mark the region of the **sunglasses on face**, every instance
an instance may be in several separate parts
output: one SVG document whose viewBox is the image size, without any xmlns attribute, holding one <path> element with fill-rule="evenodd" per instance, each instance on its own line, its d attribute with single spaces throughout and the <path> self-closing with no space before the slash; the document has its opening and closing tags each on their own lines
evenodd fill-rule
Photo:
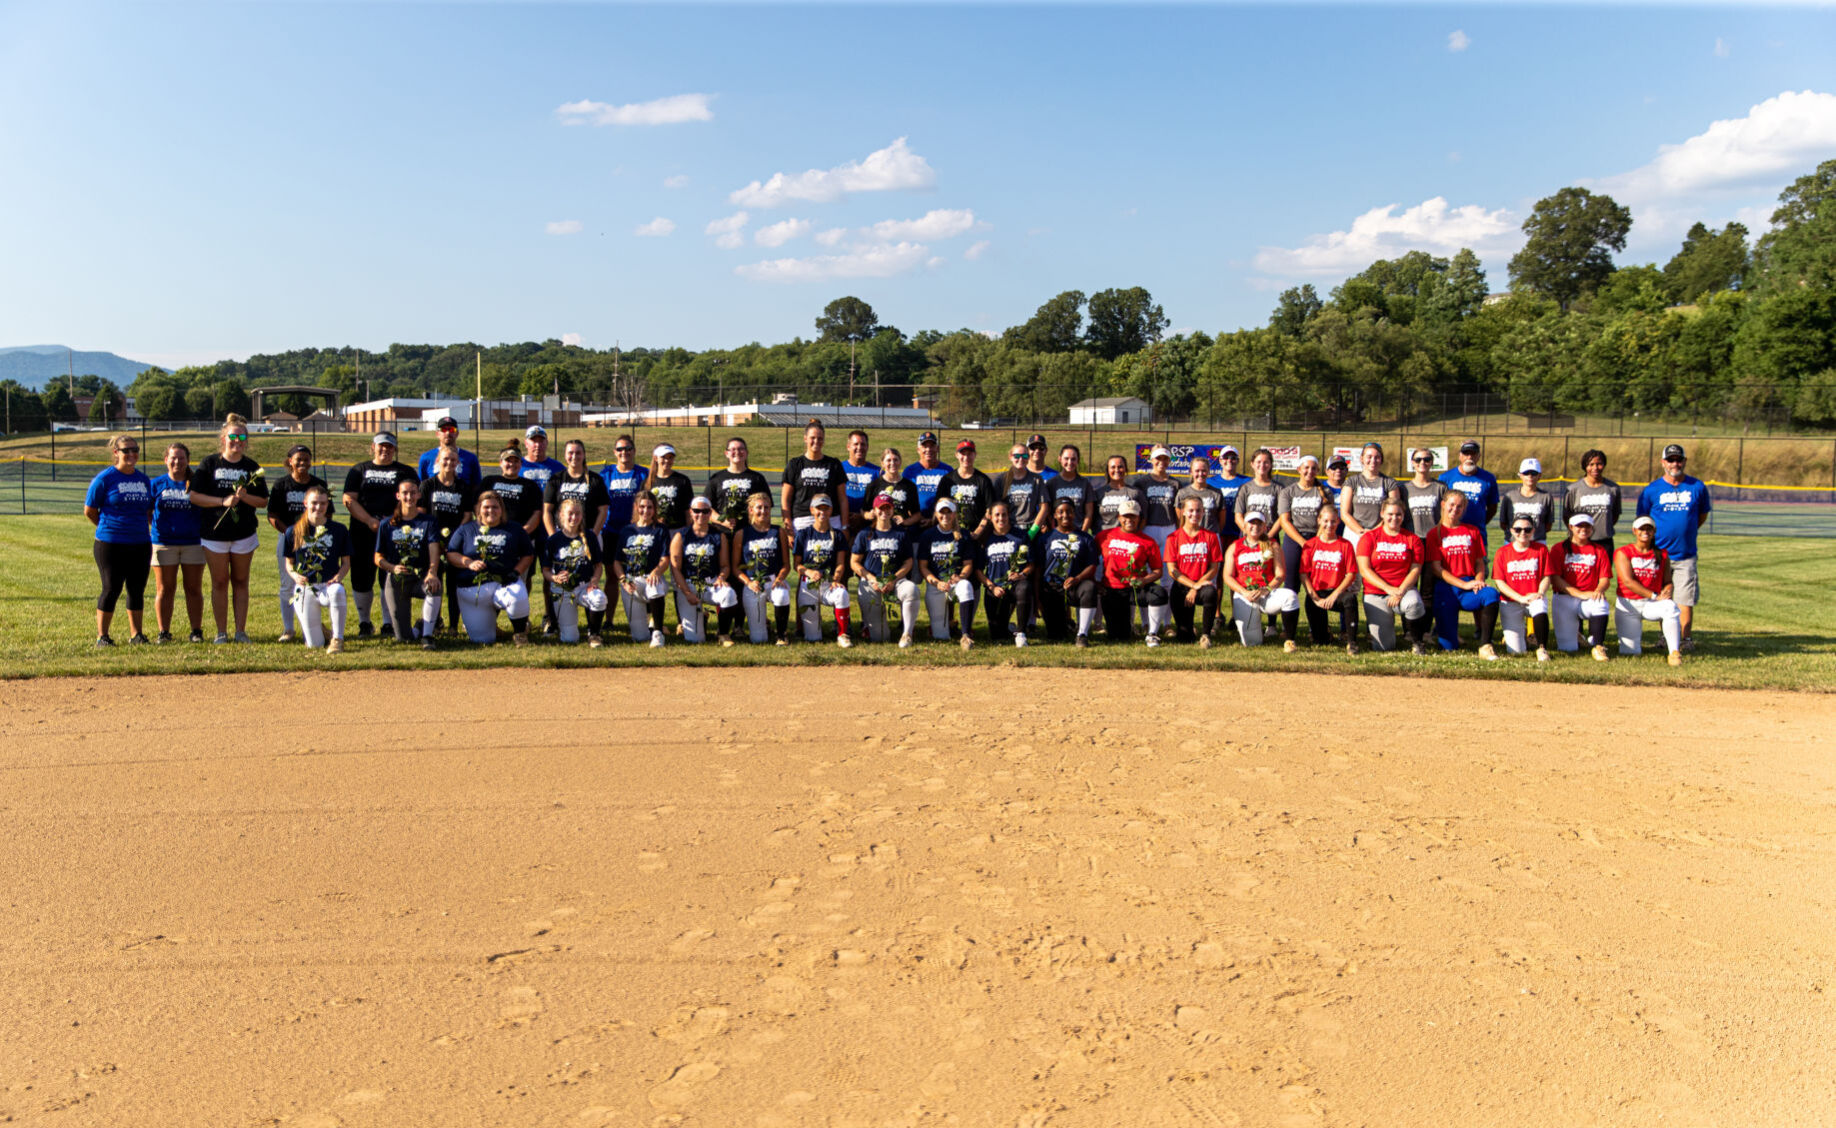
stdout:
<svg viewBox="0 0 1836 1128">
<path fill-rule="evenodd" d="M 226 437 L 229 442 L 247 443 L 248 437 L 246 434 L 233 434 Z"/>
<path fill-rule="evenodd" d="M 1012 460 L 1019 461 L 1024 460 L 1026 456 L 1024 452 L 1010 452 L 1010 459 Z"/>
<path fill-rule="evenodd" d="M 1412 460 L 1415 464 L 1432 464 L 1432 458 L 1421 458 L 1419 457 Z"/>
<path fill-rule="evenodd" d="M 1513 528 L 1513 533 L 1521 535 L 1528 535 L 1534 533 L 1534 528 L 1530 526 L 1518 526 Z"/>
<path fill-rule="evenodd" d="M 615 453 L 630 453 L 635 449 L 630 446 L 616 446 L 614 449 Z"/>
<path fill-rule="evenodd" d="M 136 446 L 126 446 L 118 448 L 119 453 L 137 455 L 141 449 Z"/>
</svg>

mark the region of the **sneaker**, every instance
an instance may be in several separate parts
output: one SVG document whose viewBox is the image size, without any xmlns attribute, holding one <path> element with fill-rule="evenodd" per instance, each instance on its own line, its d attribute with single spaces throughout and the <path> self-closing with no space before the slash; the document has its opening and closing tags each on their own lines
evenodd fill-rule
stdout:
<svg viewBox="0 0 1836 1128">
<path fill-rule="evenodd" d="M 1609 661 L 1609 656 L 1605 646 L 1594 646 L 1591 651 L 1593 659 L 1598 662 L 1605 662 Z"/>
<path fill-rule="evenodd" d="M 1291 639 L 1283 641 L 1283 652 L 1290 654 L 1295 653 L 1298 649 L 1297 643 Z"/>
<path fill-rule="evenodd" d="M 1536 660 L 1540 663 L 1550 661 L 1550 655 L 1546 648 L 1539 647 L 1535 652 Z"/>
<path fill-rule="evenodd" d="M 160 631 L 155 641 L 157 645 L 164 645 L 172 643 L 173 637 L 170 631 Z"/>
<path fill-rule="evenodd" d="M 855 644 L 849 634 L 844 633 L 838 636 L 836 641 L 839 648 L 850 648 Z"/>
<path fill-rule="evenodd" d="M 721 634 L 718 638 L 719 645 L 724 648 L 729 648 L 734 645 L 734 641 L 731 637 Z"/>
<path fill-rule="evenodd" d="M 252 640 L 245 630 L 238 630 L 235 635 L 235 642 L 239 644 L 251 644 Z"/>
<path fill-rule="evenodd" d="M 590 634 L 588 637 L 588 644 L 590 649 L 599 649 L 603 647 L 603 640 L 601 636 L 597 634 Z"/>
<path fill-rule="evenodd" d="M 1420 642 L 1412 643 L 1411 650 L 1412 655 L 1417 656 L 1428 656 L 1428 650 L 1426 645 Z"/>
<path fill-rule="evenodd" d="M 102 635 L 97 637 L 94 644 L 96 648 L 113 648 L 116 644 L 109 635 Z"/>
<path fill-rule="evenodd" d="M 1680 667 L 1683 663 L 1683 657 L 1681 651 L 1671 651 L 1667 657 L 1667 664 L 1673 667 Z"/>
<path fill-rule="evenodd" d="M 136 633 L 131 635 L 127 645 L 150 645 L 150 641 L 144 633 Z"/>
<path fill-rule="evenodd" d="M 333 638 L 327 643 L 326 650 L 326 654 L 333 654 L 342 653 L 345 648 L 345 641 L 341 638 Z"/>
<path fill-rule="evenodd" d="M 1210 635 L 1201 633 L 1197 639 L 1197 645 L 1199 649 L 1209 650 L 1212 646 L 1212 639 Z"/>
<path fill-rule="evenodd" d="M 907 649 L 911 647 L 913 643 L 913 636 L 908 634 L 900 637 L 898 645 L 901 649 Z"/>
<path fill-rule="evenodd" d="M 375 628 L 372 622 L 366 621 L 361 621 L 358 626 L 358 637 L 365 638 L 372 637 L 375 633 Z"/>
<path fill-rule="evenodd" d="M 659 630 L 652 630 L 650 636 L 649 646 L 652 648 L 662 648 L 665 644 L 665 640 L 663 632 Z"/>
<path fill-rule="evenodd" d="M 1346 642 L 1346 652 L 1349 657 L 1355 657 L 1359 656 L 1361 652 L 1361 648 L 1357 640 L 1353 639 Z"/>
<path fill-rule="evenodd" d="M 1156 648 L 1160 646 L 1161 642 L 1159 635 L 1155 634 L 1148 634 L 1145 639 L 1145 645 L 1150 648 Z"/>
<path fill-rule="evenodd" d="M 515 632 L 512 637 L 513 644 L 517 647 L 522 648 L 528 646 L 530 639 L 527 630 Z"/>
<path fill-rule="evenodd" d="M 1076 648 L 1081 649 L 1087 648 L 1089 644 L 1087 635 L 1081 633 L 1076 636 L 1074 644 Z"/>
<path fill-rule="evenodd" d="M 214 644 L 220 645 L 229 643 L 230 639 L 229 635 L 223 632 L 219 632 L 214 639 Z"/>
<path fill-rule="evenodd" d="M 558 625 L 556 621 L 549 618 L 544 618 L 541 628 L 541 634 L 545 636 L 558 636 Z"/>
<path fill-rule="evenodd" d="M 1483 659 L 1487 661 L 1494 661 L 1498 660 L 1498 655 L 1491 644 L 1486 644 L 1478 647 L 1478 655 Z"/>
<path fill-rule="evenodd" d="M 960 637 L 959 644 L 962 650 L 969 651 L 973 646 L 973 640 L 970 635 L 965 634 Z"/>
<path fill-rule="evenodd" d="M 277 636 L 277 643 L 288 644 L 298 641 L 297 637 L 291 630 Z"/>
<path fill-rule="evenodd" d="M 195 629 L 188 634 L 188 643 L 201 644 L 205 641 L 201 630 Z"/>
<path fill-rule="evenodd" d="M 437 644 L 432 636 L 425 636 L 420 639 L 420 648 L 424 651 L 432 651 L 437 648 Z"/>
<path fill-rule="evenodd" d="M 1014 644 L 1016 648 L 1024 648 L 1028 646 L 1028 641 L 1027 636 L 1023 633 L 1016 633 L 1014 636 Z"/>
<path fill-rule="evenodd" d="M 1696 648 L 1694 640 L 1692 636 L 1686 636 L 1681 639 L 1680 648 L 1682 652 L 1693 652 Z"/>
</svg>

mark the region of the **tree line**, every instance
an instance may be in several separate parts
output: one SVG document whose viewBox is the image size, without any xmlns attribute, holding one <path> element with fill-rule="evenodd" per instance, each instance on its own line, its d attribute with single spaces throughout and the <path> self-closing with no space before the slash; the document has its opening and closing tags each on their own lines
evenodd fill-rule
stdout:
<svg viewBox="0 0 1836 1128">
<path fill-rule="evenodd" d="M 1060 292 L 1024 323 L 994 334 L 974 330 L 902 332 L 855 296 L 836 299 L 816 319 L 812 338 L 703 351 L 678 348 L 589 349 L 555 340 L 509 344 L 393 345 L 379 354 L 350 349 L 302 349 L 168 372 L 149 368 L 127 389 L 149 419 L 210 418 L 247 407 L 247 388 L 288 382 L 339 388 L 346 402 L 390 396 L 472 398 L 479 355 L 486 398 L 554 395 L 631 408 L 750 399 L 784 391 L 842 403 L 902 405 L 925 393 L 947 419 L 1054 419 L 1087 397 L 1130 395 L 1151 403 L 1160 419 L 1287 426 L 1356 424 L 1376 405 L 1461 391 L 1507 396 L 1513 410 L 1786 421 L 1805 427 L 1836 427 L 1836 161 L 1830 159 L 1783 190 L 1768 231 L 1755 242 L 1741 224 L 1694 225 L 1666 264 L 1617 264 L 1633 222 L 1628 210 L 1606 195 L 1571 186 L 1539 201 L 1523 225 L 1525 246 L 1509 263 L 1510 290 L 1495 294 L 1471 249 L 1444 257 L 1417 251 L 1374 263 L 1322 295 L 1310 284 L 1281 292 L 1266 326 L 1218 334 L 1167 334 L 1169 319 L 1144 287 Z M 37 407 L 40 420 L 74 419 L 74 405 L 54 387 L 40 397 L 13 389 L 13 430 Z M 275 406 L 301 415 L 314 405 L 282 397 Z"/>
</svg>

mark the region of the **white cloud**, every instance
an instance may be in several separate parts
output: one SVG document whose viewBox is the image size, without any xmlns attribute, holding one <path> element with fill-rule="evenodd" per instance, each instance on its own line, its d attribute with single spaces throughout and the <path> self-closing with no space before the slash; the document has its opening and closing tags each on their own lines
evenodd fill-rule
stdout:
<svg viewBox="0 0 1836 1128">
<path fill-rule="evenodd" d="M 940 256 L 933 256 L 926 261 L 927 268 L 935 269 L 945 265 L 946 261 L 944 257 Z"/>
<path fill-rule="evenodd" d="M 852 161 L 828 170 L 812 169 L 795 175 L 775 174 L 765 182 L 756 181 L 731 193 L 730 202 L 739 206 L 766 208 L 781 206 L 791 201 L 832 202 L 852 193 L 927 188 L 935 185 L 936 173 L 924 158 L 910 151 L 903 136 L 887 147 L 872 153 L 859 162 Z"/>
<path fill-rule="evenodd" d="M 930 258 L 929 250 L 924 244 L 902 243 L 856 246 L 841 254 L 771 260 L 735 267 L 735 273 L 750 280 L 766 282 L 793 283 L 835 279 L 888 278 L 917 269 Z"/>
<path fill-rule="evenodd" d="M 840 243 L 847 236 L 846 228 L 835 227 L 818 232 L 814 237 L 815 241 L 822 246 L 831 247 Z"/>
<path fill-rule="evenodd" d="M 980 259 L 990 247 L 991 243 L 987 240 L 982 240 L 973 244 L 964 251 L 964 258 L 972 261 Z"/>
<path fill-rule="evenodd" d="M 648 222 L 637 226 L 632 234 L 642 237 L 662 237 L 670 235 L 675 230 L 677 225 L 670 219 L 659 216 Z"/>
<path fill-rule="evenodd" d="M 754 233 L 754 241 L 759 245 L 769 247 L 778 247 L 791 240 L 807 234 L 812 226 L 809 220 L 792 218 L 763 227 Z"/>
<path fill-rule="evenodd" d="M 582 342 L 582 336 L 578 333 L 564 333 L 560 339 L 563 345 L 568 346 L 579 346 Z"/>
<path fill-rule="evenodd" d="M 745 239 L 741 233 L 750 220 L 747 212 L 741 211 L 733 215 L 707 223 L 704 233 L 715 237 L 716 246 L 727 249 L 733 249 L 742 246 Z"/>
<path fill-rule="evenodd" d="M 1452 209 L 1444 197 L 1436 197 L 1397 213 L 1398 204 L 1375 208 L 1355 218 L 1349 230 L 1312 236 L 1299 248 L 1262 247 L 1254 259 L 1256 269 L 1278 277 L 1347 275 L 1363 269 L 1376 259 L 1394 258 L 1412 249 L 1447 256 L 1466 246 L 1480 252 L 1501 250 L 1500 242 L 1518 234 L 1518 222 L 1508 209 L 1488 210 L 1476 204 Z"/>
<path fill-rule="evenodd" d="M 1457 29 L 1448 36 L 1447 45 L 1447 50 L 1456 53 L 1465 51 L 1471 45 L 1471 38 L 1462 30 Z"/>
<path fill-rule="evenodd" d="M 631 125 L 650 126 L 714 120 L 710 104 L 711 94 L 693 93 L 666 97 L 647 102 L 616 105 L 588 100 L 566 103 L 556 108 L 556 115 L 566 125 Z"/>
<path fill-rule="evenodd" d="M 578 220 L 565 220 L 561 221 L 552 221 L 545 224 L 545 232 L 550 235 L 571 235 L 579 233 L 583 230 L 583 222 Z"/>
<path fill-rule="evenodd" d="M 1731 52 L 1729 44 L 1722 37 L 1717 37 L 1714 44 L 1713 52 L 1716 58 L 1727 58 Z"/>
<path fill-rule="evenodd" d="M 665 188 L 676 189 L 687 186 L 690 182 L 690 178 L 686 175 L 682 174 L 677 174 L 666 178 L 662 183 Z"/>
<path fill-rule="evenodd" d="M 1706 130 L 1678 144 L 1661 146 L 1656 159 L 1630 172 L 1584 184 L 1610 194 L 1623 203 L 1648 203 L 1703 192 L 1770 186 L 1811 170 L 1836 147 L 1836 94 L 1787 91 L 1753 106 L 1744 117 L 1713 122 Z"/>
<path fill-rule="evenodd" d="M 977 224 L 972 210 L 964 209 L 958 210 L 936 209 L 915 220 L 884 220 L 862 230 L 863 237 L 882 242 L 913 241 L 948 238 L 965 233 Z"/>
</svg>

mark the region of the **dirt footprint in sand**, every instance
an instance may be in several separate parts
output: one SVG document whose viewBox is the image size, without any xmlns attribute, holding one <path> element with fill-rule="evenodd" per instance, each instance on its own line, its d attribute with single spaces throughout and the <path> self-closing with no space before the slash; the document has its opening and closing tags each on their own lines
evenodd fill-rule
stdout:
<svg viewBox="0 0 1836 1128">
<path fill-rule="evenodd" d="M 673 1110 L 686 1107 L 697 1097 L 702 1087 L 720 1073 L 720 1067 L 716 1063 L 703 1061 L 685 1064 L 677 1068 L 667 1080 L 650 1091 L 648 1099 L 652 1106 L 664 1110 Z"/>
</svg>

